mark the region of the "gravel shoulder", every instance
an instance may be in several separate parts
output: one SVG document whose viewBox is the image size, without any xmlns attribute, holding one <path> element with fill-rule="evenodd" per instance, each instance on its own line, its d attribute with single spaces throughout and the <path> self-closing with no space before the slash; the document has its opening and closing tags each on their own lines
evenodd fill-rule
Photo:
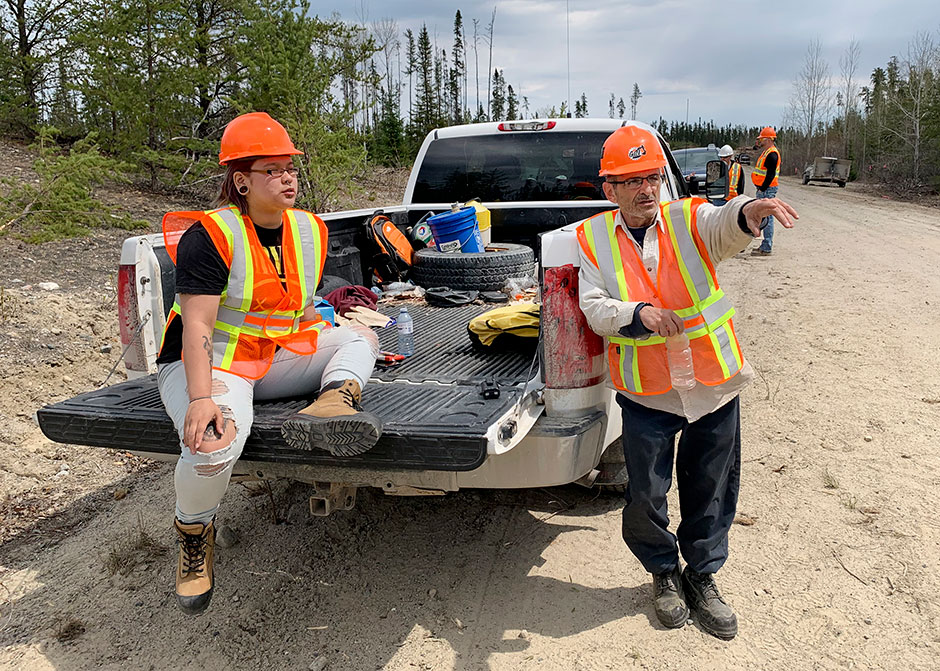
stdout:
<svg viewBox="0 0 940 671">
<path fill-rule="evenodd" d="M 934 669 L 940 651 L 940 435 L 940 334 L 940 210 L 883 199 L 856 187 L 803 186 L 787 177 L 779 192 L 802 216 L 795 230 L 779 230 L 769 259 L 738 255 L 718 271 L 737 308 L 735 327 L 758 379 L 742 396 L 743 470 L 738 522 L 732 527 L 730 558 L 718 579 L 741 622 L 739 638 L 724 644 L 692 625 L 668 632 L 655 623 L 647 577 L 620 540 L 620 501 L 574 487 L 519 491 L 464 491 L 443 497 L 401 499 L 362 489 L 355 510 L 322 519 L 308 517 L 305 484 L 232 485 L 221 516 L 241 540 L 219 551 L 217 591 L 208 614 L 186 619 L 173 604 L 172 468 L 108 450 L 58 445 L 44 439 L 31 418 L 37 407 L 99 385 L 117 358 L 119 347 L 113 283 L 123 231 L 104 231 L 85 239 L 31 247 L 0 237 L 0 492 L 0 669 L 461 669 Z M 375 201 L 394 202 L 392 186 Z M 46 280 L 59 284 L 57 291 L 37 288 Z"/>
</svg>

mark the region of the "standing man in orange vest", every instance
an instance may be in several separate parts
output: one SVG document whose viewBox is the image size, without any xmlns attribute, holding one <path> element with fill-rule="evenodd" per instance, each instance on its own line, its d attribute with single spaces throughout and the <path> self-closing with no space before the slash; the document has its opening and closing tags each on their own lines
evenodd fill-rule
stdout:
<svg viewBox="0 0 940 671">
<path fill-rule="evenodd" d="M 760 199 L 769 198 L 776 198 L 778 187 L 778 176 L 781 164 L 781 158 L 779 150 L 775 145 L 776 131 L 769 126 L 762 129 L 757 139 L 757 148 L 762 151 L 751 174 L 751 178 L 756 187 L 756 198 Z M 769 256 L 772 252 L 774 224 L 773 216 L 770 216 L 763 225 L 763 239 L 758 248 L 751 251 L 753 256 Z"/>
<path fill-rule="evenodd" d="M 728 534 L 737 504 L 740 468 L 740 422 L 738 394 L 754 376 L 743 356 L 731 320 L 735 310 L 718 284 L 715 266 L 744 249 L 759 232 L 762 218 L 775 214 L 787 229 L 798 216 L 791 206 L 777 199 L 754 200 L 741 195 L 720 208 L 696 197 L 660 203 L 671 192 L 664 182 L 668 165 L 663 145 L 650 127 L 634 122 L 615 131 L 604 143 L 600 174 L 605 177 L 604 193 L 618 208 L 586 219 L 577 228 L 580 253 L 580 306 L 592 330 L 608 340 L 608 369 L 622 410 L 624 455 L 628 476 L 622 538 L 653 578 L 654 608 L 659 621 L 668 628 L 682 627 L 692 610 L 704 630 L 721 639 L 732 639 L 737 633 L 737 616 L 721 596 L 713 577 L 728 557 Z M 675 536 L 668 528 L 667 497 L 675 460 L 681 517 Z M 688 565 L 680 573 L 680 553 Z M 684 376 L 679 367 L 686 356 Z"/>
<path fill-rule="evenodd" d="M 728 169 L 728 173 L 729 191 L 725 201 L 729 201 L 737 196 L 744 193 L 744 184 L 741 179 L 743 171 L 739 163 L 734 160 L 734 151 L 732 147 L 726 144 L 721 147 L 718 152 L 719 159 L 727 165 Z"/>
</svg>

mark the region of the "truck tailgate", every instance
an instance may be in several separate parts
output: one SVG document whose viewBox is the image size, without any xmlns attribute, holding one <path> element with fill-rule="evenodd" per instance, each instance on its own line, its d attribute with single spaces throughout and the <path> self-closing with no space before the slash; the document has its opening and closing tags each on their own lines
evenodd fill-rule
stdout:
<svg viewBox="0 0 940 671">
<path fill-rule="evenodd" d="M 286 417 L 309 404 L 307 397 L 255 403 L 255 420 L 242 457 L 254 461 L 432 470 L 463 471 L 475 469 L 485 460 L 492 425 L 499 422 L 519 399 L 532 357 L 514 352 L 478 353 L 470 346 L 465 327 L 471 317 L 492 307 L 471 305 L 454 308 L 434 308 L 423 305 L 408 305 L 415 322 L 416 356 L 387 369 L 377 368 L 363 393 L 362 406 L 384 420 L 383 436 L 373 449 L 356 457 L 336 457 L 321 450 L 291 450 L 281 438 L 279 426 Z M 154 375 L 86 393 L 46 407 L 37 412 L 43 433 L 53 441 L 153 453 L 179 454 L 179 440 L 160 400 Z M 480 393 L 480 382 L 485 378 L 496 378 L 500 389 L 499 399 L 484 399 Z M 378 332 L 383 349 L 397 350 L 395 328 L 391 327 Z M 385 313 L 397 313 L 397 306 L 382 306 Z"/>
</svg>

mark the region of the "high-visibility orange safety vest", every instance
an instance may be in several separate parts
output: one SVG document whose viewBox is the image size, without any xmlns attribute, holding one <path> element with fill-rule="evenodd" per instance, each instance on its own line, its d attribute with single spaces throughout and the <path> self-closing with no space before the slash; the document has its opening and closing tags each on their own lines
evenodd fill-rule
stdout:
<svg viewBox="0 0 940 671">
<path fill-rule="evenodd" d="M 254 226 L 247 225 L 236 206 L 203 212 L 170 212 L 163 218 L 163 232 L 167 250 L 174 262 L 180 237 L 187 228 L 198 221 L 203 225 L 229 269 L 228 283 L 221 296 L 219 309 L 212 336 L 213 367 L 250 379 L 259 379 L 267 372 L 278 346 L 303 355 L 316 352 L 318 335 L 328 324 L 323 320 L 299 322 L 303 311 L 312 301 L 319 283 L 326 256 L 327 228 L 318 215 L 290 208 L 283 213 L 282 256 L 286 289 L 268 255 L 261 246 Z M 178 295 L 167 321 L 167 326 L 181 314 Z"/>
<path fill-rule="evenodd" d="M 740 180 L 742 175 L 742 169 L 740 164 L 732 161 L 729 167 L 729 193 L 725 200 L 730 200 L 740 194 L 738 188 L 740 184 Z"/>
<path fill-rule="evenodd" d="M 758 159 L 751 173 L 751 178 L 754 185 L 760 188 L 767 173 L 765 163 L 768 156 L 772 153 L 777 153 L 777 165 L 773 179 L 768 187 L 777 187 L 782 161 L 780 153 L 776 146 L 771 146 L 762 153 Z"/>
<path fill-rule="evenodd" d="M 696 226 L 696 211 L 706 200 L 688 198 L 661 205 L 662 221 L 654 227 L 658 238 L 660 258 L 655 282 L 646 271 L 641 258 L 625 229 L 615 226 L 615 210 L 601 213 L 582 222 L 577 229 L 578 242 L 588 258 L 599 270 L 610 295 L 623 301 L 651 303 L 655 307 L 671 309 L 684 320 L 685 332 L 689 339 L 696 380 L 707 385 L 717 385 L 727 381 L 742 369 L 743 357 L 732 323 L 734 308 L 719 286 L 714 268 Z M 608 336 L 608 364 L 612 381 L 617 389 L 636 395 L 656 395 L 666 393 L 672 388 L 664 338 L 654 334 L 642 339 Z"/>
</svg>

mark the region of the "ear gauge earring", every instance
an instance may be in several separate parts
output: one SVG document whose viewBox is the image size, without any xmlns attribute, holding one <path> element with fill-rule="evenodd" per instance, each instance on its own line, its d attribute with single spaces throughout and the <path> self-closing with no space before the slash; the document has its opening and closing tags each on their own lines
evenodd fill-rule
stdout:
<svg viewBox="0 0 940 671">
<path fill-rule="evenodd" d="M 246 185 L 242 185 L 237 189 L 240 194 L 244 195 L 248 193 L 249 189 Z"/>
</svg>

